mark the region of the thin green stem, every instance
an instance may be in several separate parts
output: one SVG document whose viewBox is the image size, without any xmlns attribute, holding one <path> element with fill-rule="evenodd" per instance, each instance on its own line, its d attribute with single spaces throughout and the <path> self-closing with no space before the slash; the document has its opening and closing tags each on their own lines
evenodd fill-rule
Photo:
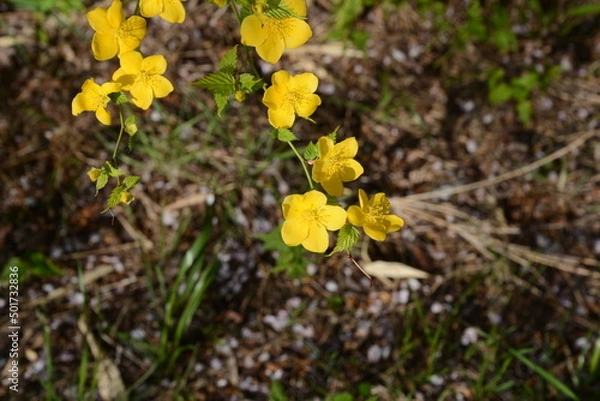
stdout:
<svg viewBox="0 0 600 401">
<path fill-rule="evenodd" d="M 313 181 L 308 170 L 307 164 L 303 157 L 300 154 L 296 148 L 290 140 L 289 142 L 287 142 L 301 163 L 303 169 L 306 177 L 308 181 L 310 189 L 313 190 L 314 186 Z"/>
<path fill-rule="evenodd" d="M 124 120 L 122 107 L 120 104 L 119 106 L 120 128 L 120 130 L 116 144 L 112 156 L 115 167 L 117 167 L 117 160 L 118 150 L 120 146 L 120 143 L 122 138 L 125 125 Z"/>
</svg>

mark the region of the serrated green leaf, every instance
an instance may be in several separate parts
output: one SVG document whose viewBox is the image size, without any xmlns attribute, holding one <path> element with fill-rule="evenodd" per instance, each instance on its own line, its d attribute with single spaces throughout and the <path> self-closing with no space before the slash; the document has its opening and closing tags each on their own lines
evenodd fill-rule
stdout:
<svg viewBox="0 0 600 401">
<path fill-rule="evenodd" d="M 360 237 L 360 233 L 354 226 L 350 225 L 345 225 L 339 230 L 337 238 L 336 245 L 332 253 L 344 251 L 349 251 L 358 241 Z"/>
<path fill-rule="evenodd" d="M 235 91 L 235 79 L 233 75 L 229 73 L 223 72 L 216 72 L 208 75 L 200 80 L 193 83 L 193 85 L 196 85 L 208 90 L 215 94 L 228 95 L 226 96 L 232 95 Z"/>
<path fill-rule="evenodd" d="M 121 91 L 118 92 L 109 94 L 109 98 L 116 104 L 118 105 L 126 103 L 130 103 L 130 101 L 125 92 Z"/>
<path fill-rule="evenodd" d="M 108 181 L 108 177 L 109 178 L 107 174 L 101 174 L 96 181 L 96 194 L 107 185 Z"/>
<path fill-rule="evenodd" d="M 314 143 L 312 141 L 305 147 L 303 157 L 307 160 L 309 161 L 317 159 L 319 157 L 318 146 Z"/>
<path fill-rule="evenodd" d="M 117 205 L 121 202 L 121 195 L 125 190 L 120 186 L 116 186 L 112 191 L 109 197 L 107 204 L 107 207 L 101 212 L 105 212 L 110 209 Z"/>
<path fill-rule="evenodd" d="M 124 179 L 122 184 L 127 190 L 131 189 L 137 185 L 141 178 L 140 176 L 129 176 Z"/>
<path fill-rule="evenodd" d="M 294 12 L 292 8 L 287 5 L 284 1 L 278 0 L 268 0 L 266 3 L 266 8 L 265 13 L 268 17 L 276 19 L 292 18 L 307 19 L 303 16 L 299 15 Z"/>
<path fill-rule="evenodd" d="M 111 177 L 118 177 L 124 174 L 114 167 L 107 161 L 103 167 L 101 168 L 102 172 L 102 174 L 105 174 Z"/>
<path fill-rule="evenodd" d="M 217 116 L 220 117 L 223 111 L 228 104 L 229 100 L 229 95 L 222 94 L 218 93 L 214 93 L 214 96 L 217 107 Z"/>
<path fill-rule="evenodd" d="M 224 73 L 233 74 L 237 65 L 238 59 L 237 50 L 239 45 L 236 45 L 231 49 L 224 55 L 220 61 L 219 66 L 219 71 Z"/>
<path fill-rule="evenodd" d="M 297 140 L 297 138 L 294 133 L 290 130 L 286 128 L 280 128 L 276 129 L 276 137 L 281 141 L 286 143 L 291 142 L 295 140 Z"/>
<path fill-rule="evenodd" d="M 340 127 L 341 126 L 337 126 L 331 133 L 326 136 L 328 137 L 332 140 L 334 144 L 337 142 L 337 135 L 339 131 Z"/>
<path fill-rule="evenodd" d="M 260 89 L 263 85 L 263 80 L 251 74 L 247 73 L 242 73 L 239 78 L 240 88 L 244 93 L 251 93 Z"/>
</svg>

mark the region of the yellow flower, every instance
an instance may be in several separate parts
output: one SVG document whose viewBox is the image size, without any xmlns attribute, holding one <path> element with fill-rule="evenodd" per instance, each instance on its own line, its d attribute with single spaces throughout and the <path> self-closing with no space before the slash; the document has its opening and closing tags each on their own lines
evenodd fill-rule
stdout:
<svg viewBox="0 0 600 401">
<path fill-rule="evenodd" d="M 281 233 L 283 241 L 289 246 L 294 246 L 301 245 L 309 251 L 314 252 L 321 253 L 325 252 L 329 245 L 329 238 L 327 230 L 333 231 L 338 230 L 346 224 L 347 213 L 342 207 L 338 206 L 327 205 L 327 199 L 326 195 L 318 191 L 313 190 L 301 195 L 296 194 L 288 196 L 284 199 L 282 207 L 285 220 L 283 224 Z"/>
<path fill-rule="evenodd" d="M 355 226 L 363 227 L 366 234 L 371 238 L 378 241 L 384 241 L 387 233 L 393 232 L 398 230 L 404 225 L 404 221 L 400 217 L 390 214 L 390 203 L 383 193 L 379 193 L 375 195 L 369 200 L 365 192 L 359 188 L 359 202 L 360 206 L 354 205 L 349 207 L 348 212 L 348 221 Z"/>
<path fill-rule="evenodd" d="M 341 196 L 343 193 L 343 186 L 342 182 L 347 182 L 355 180 L 364 172 L 363 167 L 354 158 L 358 151 L 358 143 L 354 137 L 348 138 L 334 145 L 333 140 L 328 137 L 321 137 L 318 142 L 319 158 L 314 163 L 312 174 L 313 180 L 321 184 L 327 193 L 333 196 Z"/>
<path fill-rule="evenodd" d="M 227 5 L 227 0 L 209 0 L 218 6 L 219 7 L 223 7 Z"/>
<path fill-rule="evenodd" d="M 186 15 L 185 10 L 182 4 L 182 0 L 140 0 L 139 4 L 141 15 L 148 18 L 158 15 L 165 20 L 171 23 L 182 23 L 184 20 Z"/>
<path fill-rule="evenodd" d="M 92 78 L 86 80 L 82 86 L 82 91 L 76 95 L 72 102 L 72 115 L 78 115 L 84 111 L 94 111 L 97 119 L 103 124 L 110 125 L 111 121 L 111 115 L 107 108 L 108 104 L 110 101 L 108 94 L 117 92 L 121 89 L 121 84 L 113 82 L 105 83 L 101 85 L 95 83 L 94 79 Z"/>
<path fill-rule="evenodd" d="M 130 92 L 132 96 L 132 102 L 137 106 L 145 110 L 149 108 L 154 98 L 161 98 L 166 96 L 175 89 L 169 80 L 162 76 L 167 67 L 167 62 L 163 55 L 155 55 L 144 58 L 139 52 L 132 51 L 121 55 L 119 58 L 121 67 L 113 75 L 112 80 L 122 84 L 122 89 Z"/>
<path fill-rule="evenodd" d="M 108 9 L 101 8 L 97 8 L 87 13 L 87 18 L 92 28 L 96 31 L 92 40 L 92 51 L 96 60 L 107 60 L 117 55 L 133 50 L 139 46 L 141 41 L 146 33 L 146 19 L 135 15 L 125 20 L 125 14 L 122 9 L 122 4 L 120 0 L 114 0 Z"/>
<path fill-rule="evenodd" d="M 314 93 L 318 85 L 318 79 L 313 73 L 303 73 L 293 77 L 288 71 L 283 70 L 275 72 L 272 76 L 272 85 L 265 92 L 262 101 L 268 108 L 268 118 L 271 125 L 276 128 L 288 128 L 292 126 L 295 120 L 295 115 L 306 118 L 313 114 L 316 109 L 321 103 L 320 97 Z"/>
<path fill-rule="evenodd" d="M 286 48 L 296 48 L 305 44 L 312 35 L 312 31 L 309 25 L 302 19 L 293 17 L 279 18 L 274 18 L 262 12 L 264 2 L 255 5 L 255 9 L 256 13 L 248 15 L 242 22 L 240 29 L 241 37 L 241 42 L 245 45 L 255 47 L 258 54 L 262 59 L 272 64 L 274 64 L 278 62 Z M 289 6 L 293 12 L 301 17 L 306 17 L 306 0 L 285 0 L 285 4 Z"/>
</svg>

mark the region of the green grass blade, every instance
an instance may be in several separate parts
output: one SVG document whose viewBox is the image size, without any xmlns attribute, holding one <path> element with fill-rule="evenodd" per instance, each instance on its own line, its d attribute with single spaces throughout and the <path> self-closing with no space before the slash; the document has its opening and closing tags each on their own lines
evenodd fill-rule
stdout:
<svg viewBox="0 0 600 401">
<path fill-rule="evenodd" d="M 541 377 L 558 390 L 571 399 L 575 401 L 579 401 L 579 399 L 573 391 L 567 386 L 557 378 L 549 372 L 533 362 L 522 354 L 522 353 L 511 348 L 507 349 L 512 355 L 523 363 L 530 368 Z"/>
</svg>

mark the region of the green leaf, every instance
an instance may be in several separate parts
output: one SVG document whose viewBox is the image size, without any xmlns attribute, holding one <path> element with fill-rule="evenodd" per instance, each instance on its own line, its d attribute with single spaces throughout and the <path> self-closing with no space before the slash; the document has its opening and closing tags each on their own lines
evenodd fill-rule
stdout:
<svg viewBox="0 0 600 401">
<path fill-rule="evenodd" d="M 298 139 L 292 131 L 286 128 L 279 128 L 275 130 L 275 132 L 276 138 L 285 143 L 291 142 Z"/>
<path fill-rule="evenodd" d="M 224 55 L 220 61 L 219 66 L 219 71 L 223 73 L 233 74 L 237 65 L 238 59 L 237 50 L 239 45 L 236 45 L 231 49 Z"/>
<path fill-rule="evenodd" d="M 130 101 L 125 92 L 121 91 L 118 92 L 109 94 L 109 97 L 115 104 L 120 105 L 126 103 L 130 103 Z"/>
<path fill-rule="evenodd" d="M 335 144 L 337 141 L 337 135 L 340 129 L 340 126 L 337 126 L 331 133 L 327 135 L 333 142 Z"/>
<path fill-rule="evenodd" d="M 533 112 L 533 108 L 531 102 L 528 100 L 524 100 L 517 103 L 516 108 L 517 113 L 519 121 L 520 121 L 527 124 L 531 122 Z"/>
<path fill-rule="evenodd" d="M 223 111 L 228 104 L 229 100 L 229 95 L 222 94 L 218 93 L 214 93 L 214 96 L 217 107 L 217 116 L 220 117 Z"/>
<path fill-rule="evenodd" d="M 97 196 L 98 192 L 106 186 L 108 182 L 109 177 L 108 175 L 103 173 L 98 178 L 96 182 L 96 194 Z"/>
<path fill-rule="evenodd" d="M 293 18 L 306 19 L 306 18 L 295 13 L 292 8 L 287 5 L 284 1 L 278 0 L 267 0 L 266 5 L 266 9 L 265 13 L 268 17 L 276 19 L 290 18 L 291 17 Z"/>
<path fill-rule="evenodd" d="M 597 3 L 585 4 L 573 7 L 568 10 L 566 14 L 569 17 L 588 16 L 600 13 L 600 3 L 596 2 Z"/>
<path fill-rule="evenodd" d="M 239 78 L 240 88 L 244 93 L 251 93 L 260 89 L 263 85 L 263 80 L 251 74 L 247 73 L 242 73 Z"/>
<path fill-rule="evenodd" d="M 125 191 L 126 191 L 123 187 L 119 186 L 118 186 L 113 189 L 113 190 L 110 195 L 107 203 L 107 207 L 101 212 L 103 213 L 112 208 L 120 203 L 121 203 L 121 194 Z"/>
<path fill-rule="evenodd" d="M 107 161 L 103 167 L 101 168 L 102 172 L 102 174 L 106 174 L 111 177 L 118 177 L 124 174 L 114 167 Z"/>
<path fill-rule="evenodd" d="M 269 395 L 269 401 L 288 401 L 288 398 L 284 388 L 280 381 L 273 381 L 270 388 Z"/>
<path fill-rule="evenodd" d="M 124 179 L 122 185 L 128 190 L 129 190 L 136 186 L 139 181 L 140 181 L 141 177 L 139 176 L 129 176 Z"/>
<path fill-rule="evenodd" d="M 233 75 L 229 73 L 223 72 L 218 72 L 210 74 L 203 78 L 198 81 L 194 82 L 193 85 L 199 86 L 208 90 L 214 93 L 214 94 L 231 95 L 235 92 L 235 79 Z"/>
<path fill-rule="evenodd" d="M 318 146 L 314 143 L 311 141 L 306 147 L 304 150 L 303 156 L 305 160 L 309 160 L 309 161 L 317 159 L 319 157 Z"/>
<path fill-rule="evenodd" d="M 512 98 L 513 94 L 513 90 L 507 83 L 501 83 L 489 89 L 488 95 L 488 99 L 490 103 L 495 104 L 500 104 L 504 103 L 508 101 Z"/>
<path fill-rule="evenodd" d="M 354 226 L 350 225 L 345 225 L 339 230 L 337 238 L 336 245 L 331 254 L 338 252 L 347 251 L 351 249 L 358 241 L 360 237 L 360 233 Z"/>
<path fill-rule="evenodd" d="M 326 398 L 326 401 L 352 401 L 354 400 L 353 395 L 347 392 L 343 392 L 345 393 L 340 393 L 332 395 Z"/>
</svg>

